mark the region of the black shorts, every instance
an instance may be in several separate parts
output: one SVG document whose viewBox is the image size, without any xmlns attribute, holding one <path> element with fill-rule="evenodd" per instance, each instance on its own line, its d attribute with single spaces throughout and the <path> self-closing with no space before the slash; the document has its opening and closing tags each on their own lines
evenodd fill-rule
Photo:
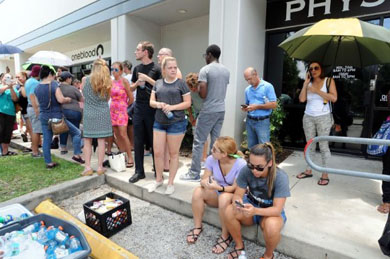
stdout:
<svg viewBox="0 0 390 259">
<path fill-rule="evenodd" d="M 9 144 L 11 140 L 13 129 L 16 117 L 17 116 L 13 116 L 2 113 L 0 113 L 0 143 Z"/>
</svg>

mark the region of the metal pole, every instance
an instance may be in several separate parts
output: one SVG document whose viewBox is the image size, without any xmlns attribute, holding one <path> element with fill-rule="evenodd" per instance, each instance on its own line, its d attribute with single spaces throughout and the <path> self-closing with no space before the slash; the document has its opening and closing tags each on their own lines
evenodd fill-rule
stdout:
<svg viewBox="0 0 390 259">
<path fill-rule="evenodd" d="M 326 173 L 344 175 L 357 177 L 373 179 L 386 181 L 390 182 L 390 175 L 384 175 L 376 173 L 356 171 L 343 169 L 328 168 L 316 165 L 310 158 L 310 152 L 307 152 L 310 146 L 320 141 L 339 142 L 343 143 L 364 144 L 368 145 L 372 144 L 377 145 L 385 145 L 390 146 L 390 140 L 375 139 L 367 138 L 338 137 L 334 136 L 318 136 L 308 141 L 305 147 L 304 151 L 305 159 L 309 166 L 315 170 Z"/>
</svg>

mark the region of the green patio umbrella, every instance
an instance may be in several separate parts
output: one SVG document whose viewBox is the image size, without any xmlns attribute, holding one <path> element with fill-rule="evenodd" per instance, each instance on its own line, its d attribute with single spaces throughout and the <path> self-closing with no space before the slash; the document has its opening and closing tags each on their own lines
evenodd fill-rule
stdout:
<svg viewBox="0 0 390 259">
<path fill-rule="evenodd" d="M 279 45 L 292 58 L 305 61 L 316 61 L 321 62 L 325 66 L 329 65 L 333 66 L 338 65 L 349 65 L 361 68 L 370 65 L 390 63 L 390 30 L 380 26 L 364 22 L 356 18 L 343 18 L 341 19 L 326 19 L 318 22 L 297 32 Z"/>
</svg>

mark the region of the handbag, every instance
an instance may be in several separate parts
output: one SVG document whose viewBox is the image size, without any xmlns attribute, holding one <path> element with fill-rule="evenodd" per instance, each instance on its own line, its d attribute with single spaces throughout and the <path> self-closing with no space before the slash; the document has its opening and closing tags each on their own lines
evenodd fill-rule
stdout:
<svg viewBox="0 0 390 259">
<path fill-rule="evenodd" d="M 126 170 L 126 157 L 125 153 L 118 153 L 116 154 L 112 153 L 112 154 L 108 156 L 110 168 L 117 172 L 121 172 Z"/>
<path fill-rule="evenodd" d="M 383 122 L 380 128 L 375 134 L 373 137 L 375 139 L 379 139 L 390 140 L 390 120 L 387 120 Z M 386 154 L 388 147 L 387 145 L 368 145 L 367 148 L 367 152 L 369 155 L 378 156 L 382 156 Z"/>
<path fill-rule="evenodd" d="M 60 118 L 62 119 L 54 118 L 49 119 L 49 126 L 51 129 L 54 135 L 56 135 L 64 133 L 69 131 L 69 128 L 66 123 L 64 117 Z M 48 108 L 52 109 L 51 108 L 51 84 L 53 83 L 50 83 L 49 86 L 49 101 Z"/>
</svg>

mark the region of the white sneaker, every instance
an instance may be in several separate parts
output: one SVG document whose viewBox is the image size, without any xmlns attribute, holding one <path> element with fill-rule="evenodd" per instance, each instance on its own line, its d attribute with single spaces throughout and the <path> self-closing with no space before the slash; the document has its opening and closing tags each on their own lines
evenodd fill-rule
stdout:
<svg viewBox="0 0 390 259">
<path fill-rule="evenodd" d="M 174 185 L 168 185 L 166 190 L 165 193 L 166 195 L 170 195 L 174 193 Z"/>
<path fill-rule="evenodd" d="M 155 191 L 159 186 L 163 185 L 163 181 L 159 182 L 155 181 L 148 189 L 149 194 L 150 193 Z"/>
</svg>

